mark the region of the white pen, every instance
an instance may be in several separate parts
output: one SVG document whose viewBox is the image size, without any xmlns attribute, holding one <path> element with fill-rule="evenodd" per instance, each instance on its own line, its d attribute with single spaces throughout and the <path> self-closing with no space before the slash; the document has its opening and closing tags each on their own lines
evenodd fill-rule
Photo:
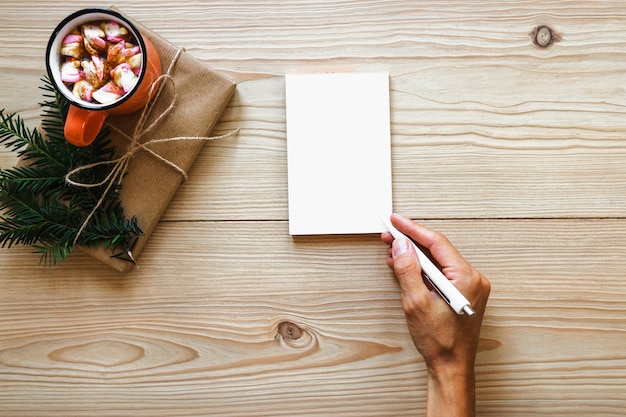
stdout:
<svg viewBox="0 0 626 417">
<path fill-rule="evenodd" d="M 476 314 L 471 307 L 469 302 L 461 293 L 440 270 L 423 252 L 413 241 L 395 228 L 390 221 L 390 216 L 386 216 L 381 214 L 380 217 L 386 227 L 395 239 L 403 237 L 407 239 L 414 247 L 420 263 L 424 277 L 428 280 L 440 295 L 450 306 L 457 314 L 461 314 L 465 313 L 470 317 Z"/>
</svg>

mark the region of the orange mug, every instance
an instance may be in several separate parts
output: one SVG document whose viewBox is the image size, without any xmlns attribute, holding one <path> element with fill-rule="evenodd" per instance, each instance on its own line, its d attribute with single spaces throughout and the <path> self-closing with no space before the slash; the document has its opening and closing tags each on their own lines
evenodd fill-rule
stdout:
<svg viewBox="0 0 626 417">
<path fill-rule="evenodd" d="M 153 44 L 141 34 L 134 24 L 121 14 L 111 9 L 89 8 L 75 12 L 64 19 L 56 28 L 50 38 L 46 51 L 46 65 L 49 78 L 59 93 L 69 101 L 70 105 L 64 128 L 64 132 L 67 142 L 77 146 L 86 146 L 92 143 L 100 131 L 108 115 L 125 115 L 138 111 L 147 104 L 156 88 L 151 88 L 162 73 L 160 58 Z"/>
</svg>

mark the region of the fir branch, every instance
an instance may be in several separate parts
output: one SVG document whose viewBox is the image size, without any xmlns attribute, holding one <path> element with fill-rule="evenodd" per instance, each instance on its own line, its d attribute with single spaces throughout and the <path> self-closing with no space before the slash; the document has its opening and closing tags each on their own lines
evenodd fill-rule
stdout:
<svg viewBox="0 0 626 417">
<path fill-rule="evenodd" d="M 103 129 L 93 144 L 87 147 L 74 147 L 65 140 L 63 130 L 70 103 L 57 93 L 49 80 L 43 79 L 44 101 L 40 103 L 42 110 L 41 132 L 36 129 L 28 129 L 20 115 L 0 111 L 0 144 L 15 152 L 28 164 L 0 170 L 0 246 L 9 248 L 16 244 L 31 245 L 41 256 L 41 263 L 49 265 L 57 264 L 72 252 L 74 242 L 83 223 L 105 191 L 105 187 L 86 188 L 69 185 L 65 180 L 66 173 L 75 168 L 113 159 L 116 151 L 106 136 L 107 130 Z M 89 247 L 121 248 L 128 252 L 143 233 L 135 216 L 127 220 L 119 199 L 119 187 L 113 187 L 104 197 L 104 201 L 78 238 L 78 244 Z M 101 165 L 80 173 L 75 180 L 88 183 L 98 183 L 108 175 L 107 165 Z"/>
<path fill-rule="evenodd" d="M 26 165 L 7 169 L 0 172 L 2 182 L 5 187 L 15 193 L 28 192 L 39 194 L 43 196 L 54 195 L 65 190 L 65 175 L 60 170 L 56 176 L 52 175 L 51 170 L 44 169 L 39 166 L 33 166 Z M 59 195 L 60 199 L 63 196 Z"/>
<path fill-rule="evenodd" d="M 64 259 L 72 253 L 73 246 L 71 242 L 65 241 L 58 241 L 52 243 L 48 245 L 38 245 L 36 244 L 32 245 L 34 252 L 40 255 L 40 264 L 48 266 L 52 266 L 57 264 L 63 259 Z"/>
<path fill-rule="evenodd" d="M 5 114 L 4 110 L 0 110 L 0 144 L 4 144 L 8 148 L 14 151 L 25 160 L 33 160 L 29 162 L 36 164 L 44 160 L 48 164 L 54 164 L 60 167 L 64 167 L 63 161 L 59 161 L 53 156 L 54 152 L 51 152 L 50 146 L 45 141 L 37 129 L 31 129 L 27 128 L 23 119 L 15 113 Z"/>
<path fill-rule="evenodd" d="M 6 210 L 6 214 L 1 218 L 0 227 L 0 245 L 10 247 L 16 243 L 27 245 L 32 245 L 38 242 L 48 242 L 54 240 L 54 236 L 63 236 L 66 231 L 61 231 L 64 222 L 71 214 L 68 207 L 57 200 L 48 198 L 42 199 L 30 193 L 19 193 L 8 190 L 0 195 L 0 209 Z"/>
</svg>

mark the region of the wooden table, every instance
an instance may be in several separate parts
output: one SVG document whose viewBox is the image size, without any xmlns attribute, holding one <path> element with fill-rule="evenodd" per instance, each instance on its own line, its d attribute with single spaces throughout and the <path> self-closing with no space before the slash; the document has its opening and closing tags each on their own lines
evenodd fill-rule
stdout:
<svg viewBox="0 0 626 417">
<path fill-rule="evenodd" d="M 214 133 L 240 128 L 240 135 L 206 145 L 142 254 L 139 269 L 122 275 L 78 252 L 57 267 L 38 266 L 38 256 L 23 246 L 0 251 L 0 416 L 312 416 L 413 416 L 423 414 L 426 388 L 425 368 L 406 331 L 397 282 L 384 263 L 386 248 L 375 235 L 295 238 L 288 235 L 288 218 L 284 74 L 295 72 L 348 71 L 390 72 L 394 208 L 446 233 L 468 259 L 491 279 L 493 290 L 484 324 L 477 362 L 478 416 L 624 416 L 626 405 L 626 5 L 623 1 L 445 1 L 134 1 L 115 2 L 119 8 L 211 67 L 228 73 L 239 85 Z M 21 113 L 31 127 L 38 126 L 45 44 L 53 28 L 65 15 L 94 3 L 21 0 L 0 3 L 0 108 Z M 546 47 L 534 45 L 534 30 L 543 24 L 552 30 L 554 42 Z M 0 149 L 0 167 L 14 165 L 16 154 Z"/>
</svg>

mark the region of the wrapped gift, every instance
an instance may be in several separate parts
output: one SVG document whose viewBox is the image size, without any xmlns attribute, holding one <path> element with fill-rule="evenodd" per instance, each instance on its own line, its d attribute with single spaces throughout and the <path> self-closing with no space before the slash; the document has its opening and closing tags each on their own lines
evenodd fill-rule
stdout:
<svg viewBox="0 0 626 417">
<path fill-rule="evenodd" d="M 167 41 L 141 25 L 136 24 L 142 34 L 150 39 L 159 53 L 163 69 L 169 76 L 163 80 L 159 94 L 151 104 L 149 112 L 139 112 L 126 116 L 111 116 L 106 120 L 111 129 L 110 138 L 119 155 L 127 155 L 135 129 L 142 117 L 147 117 L 143 125 L 147 131 L 138 132 L 139 143 L 147 144 L 146 149 L 140 147 L 133 151 L 121 184 L 120 198 L 127 217 L 135 216 L 145 234 L 137 240 L 132 250 L 132 257 L 137 260 L 142 250 L 199 152 L 207 141 L 218 119 L 227 105 L 235 90 L 235 83 L 222 74 L 211 69 Z M 136 266 L 122 257 L 114 257 L 111 248 L 80 248 L 120 272 L 128 271 Z"/>
</svg>

